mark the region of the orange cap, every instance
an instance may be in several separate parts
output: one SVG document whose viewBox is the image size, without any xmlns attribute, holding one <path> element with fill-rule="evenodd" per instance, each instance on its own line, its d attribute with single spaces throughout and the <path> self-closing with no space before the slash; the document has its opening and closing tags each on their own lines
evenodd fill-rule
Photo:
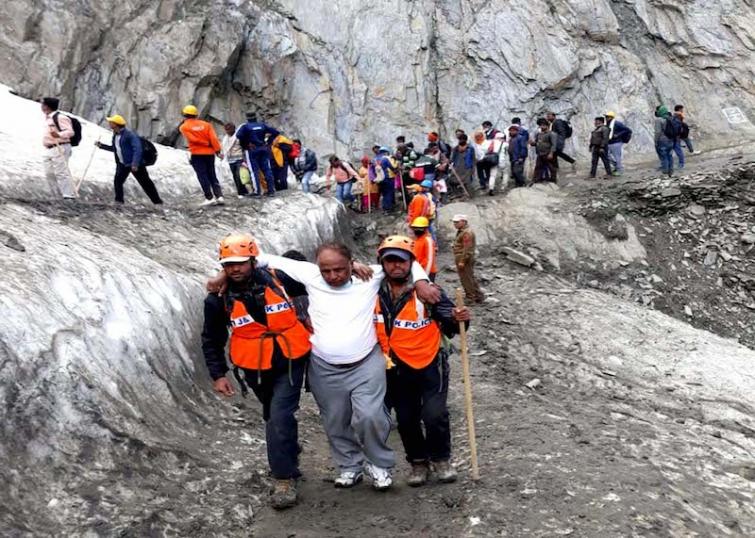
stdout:
<svg viewBox="0 0 755 538">
<path fill-rule="evenodd" d="M 259 255 L 259 249 L 255 241 L 251 235 L 247 234 L 231 234 L 221 241 L 219 247 L 219 259 L 221 264 L 227 263 L 240 262 L 244 262 Z"/>
</svg>

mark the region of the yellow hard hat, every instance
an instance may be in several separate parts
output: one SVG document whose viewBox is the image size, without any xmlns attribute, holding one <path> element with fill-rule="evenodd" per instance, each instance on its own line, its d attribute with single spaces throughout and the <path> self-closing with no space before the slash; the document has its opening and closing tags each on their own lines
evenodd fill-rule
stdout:
<svg viewBox="0 0 755 538">
<path fill-rule="evenodd" d="M 606 118 L 607 117 L 616 117 L 616 113 L 612 111 L 609 111 L 605 113 Z"/>
<path fill-rule="evenodd" d="M 193 105 L 186 105 L 182 110 L 182 114 L 185 115 L 194 116 L 198 116 L 198 109 Z"/>
<path fill-rule="evenodd" d="M 115 115 L 107 117 L 106 116 L 106 121 L 113 123 L 120 126 L 124 126 L 126 125 L 126 121 L 121 115 L 117 114 L 115 114 Z"/>
<path fill-rule="evenodd" d="M 423 216 L 418 216 L 420 217 L 417 217 L 412 221 L 410 226 L 413 228 L 425 228 L 429 227 L 429 221 L 427 217 Z"/>
</svg>

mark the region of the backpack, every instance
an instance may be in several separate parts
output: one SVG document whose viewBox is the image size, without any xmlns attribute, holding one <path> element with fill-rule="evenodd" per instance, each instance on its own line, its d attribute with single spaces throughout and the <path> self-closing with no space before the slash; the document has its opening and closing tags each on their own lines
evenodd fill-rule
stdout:
<svg viewBox="0 0 755 538">
<path fill-rule="evenodd" d="M 690 131 L 689 127 L 685 122 L 681 122 L 680 138 L 685 140 L 689 138 Z"/>
<path fill-rule="evenodd" d="M 627 127 L 625 127 L 625 131 L 621 134 L 621 138 L 620 139 L 622 143 L 626 144 L 631 140 L 632 136 L 633 133 L 631 129 Z"/>
<path fill-rule="evenodd" d="M 571 125 L 568 121 L 564 121 L 565 125 L 565 138 L 571 138 L 573 134 L 573 129 Z"/>
<path fill-rule="evenodd" d="M 663 130 L 663 134 L 668 138 L 673 141 L 679 138 L 681 133 L 681 122 L 674 118 L 667 118 L 664 125 Z"/>
<path fill-rule="evenodd" d="M 80 122 L 77 118 L 67 115 L 65 116 L 70 119 L 74 133 L 70 140 L 70 145 L 74 147 L 78 146 L 81 141 L 82 137 L 82 126 Z M 60 124 L 59 126 L 58 116 L 62 112 L 56 111 L 52 117 L 54 123 L 59 132 L 60 130 Z"/>
<path fill-rule="evenodd" d="M 142 164 L 145 166 L 150 166 L 155 164 L 158 156 L 157 150 L 153 143 L 147 139 L 143 137 L 138 137 L 142 145 Z"/>
</svg>

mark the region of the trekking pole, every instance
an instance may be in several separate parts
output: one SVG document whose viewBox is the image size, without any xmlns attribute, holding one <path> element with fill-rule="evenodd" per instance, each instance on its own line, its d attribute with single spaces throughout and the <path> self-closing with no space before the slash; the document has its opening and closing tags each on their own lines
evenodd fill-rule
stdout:
<svg viewBox="0 0 755 538">
<path fill-rule="evenodd" d="M 449 163 L 449 167 L 453 173 L 458 183 L 461 187 L 467 197 L 471 199 L 471 196 L 467 190 L 463 182 L 460 177 L 451 163 Z"/>
<path fill-rule="evenodd" d="M 364 181 L 364 191 L 366 195 L 366 197 L 368 213 L 369 215 L 371 212 L 371 192 L 369 176 L 365 176 Z"/>
<path fill-rule="evenodd" d="M 404 209 L 406 212 L 408 209 L 408 207 L 406 199 L 407 198 L 406 191 L 404 187 L 403 175 L 400 169 L 399 170 L 398 175 L 399 177 L 401 189 L 402 198 Z"/>
<path fill-rule="evenodd" d="M 94 147 L 91 153 L 90 157 L 83 173 L 77 184 L 75 189 L 78 194 L 80 187 L 87 175 L 89 169 L 92 163 L 95 153 L 99 147 L 98 145 L 101 141 L 99 135 L 98 138 L 97 143 Z"/>
<path fill-rule="evenodd" d="M 467 422 L 467 430 L 470 448 L 470 455 L 472 475 L 472 479 L 476 482 L 480 478 L 479 473 L 476 442 L 475 426 L 474 422 L 472 400 L 472 394 L 467 341 L 466 327 L 464 322 L 459 322 L 461 349 L 461 356 L 463 377 L 465 398 L 465 407 Z M 461 289 L 457 287 L 456 294 L 456 305 L 458 309 L 465 306 Z"/>
</svg>

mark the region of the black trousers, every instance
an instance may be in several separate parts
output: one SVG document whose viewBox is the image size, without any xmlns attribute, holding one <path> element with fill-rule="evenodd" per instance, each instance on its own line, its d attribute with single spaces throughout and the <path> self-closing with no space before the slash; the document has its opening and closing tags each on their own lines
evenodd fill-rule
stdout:
<svg viewBox="0 0 755 538">
<path fill-rule="evenodd" d="M 245 185 L 241 183 L 240 171 L 243 161 L 238 161 L 234 162 L 230 162 L 229 165 L 234 183 L 237 190 L 237 195 L 247 195 L 248 191 Z"/>
<path fill-rule="evenodd" d="M 606 148 L 593 147 L 592 150 L 592 156 L 590 176 L 592 178 L 596 177 L 598 162 L 600 160 L 602 161 L 606 172 L 606 175 L 611 176 L 611 170 Z"/>
<path fill-rule="evenodd" d="M 560 158 L 572 164 L 575 163 L 575 159 L 568 155 L 568 154 L 564 153 L 562 149 L 556 151 L 555 156 L 556 156 L 556 160 Z M 557 162 L 556 161 L 556 166 L 557 166 Z"/>
<path fill-rule="evenodd" d="M 267 453 L 269 465 L 273 476 L 277 479 L 297 478 L 301 476 L 298 464 L 299 447 L 298 440 L 298 424 L 295 414 L 299 407 L 300 396 L 307 362 L 306 357 L 291 361 L 283 357 L 276 345 L 272 368 L 258 375 L 258 371 L 244 370 L 245 380 L 263 406 L 263 418 L 265 422 Z"/>
<path fill-rule="evenodd" d="M 124 185 L 127 178 L 132 173 L 143 190 L 154 204 L 161 204 L 163 203 L 155 186 L 149 175 L 146 166 L 140 166 L 135 173 L 130 167 L 117 162 L 114 180 L 115 202 L 124 203 Z"/>
<path fill-rule="evenodd" d="M 525 161 L 523 160 L 518 162 L 516 161 L 511 162 L 511 174 L 515 181 L 515 185 L 518 187 L 522 187 L 526 185 L 525 173 L 524 171 L 525 165 Z"/>
<path fill-rule="evenodd" d="M 447 404 L 449 371 L 447 354 L 442 350 L 427 367 L 417 370 L 396 359 L 396 366 L 387 371 L 387 390 L 388 398 L 395 410 L 398 423 L 398 430 L 409 462 L 417 463 L 431 461 L 435 462 L 449 460 L 451 452 L 451 441 L 449 416 Z"/>
<path fill-rule="evenodd" d="M 548 181 L 556 183 L 557 181 L 557 174 L 556 159 L 555 154 L 553 160 L 549 160 L 546 156 L 537 156 L 533 176 L 533 181 L 535 182 Z"/>
<path fill-rule="evenodd" d="M 483 191 L 488 189 L 492 166 L 491 164 L 483 161 L 477 161 L 476 166 L 477 174 L 480 187 Z"/>
<path fill-rule="evenodd" d="M 222 197 L 222 190 L 217 178 L 215 170 L 215 155 L 192 155 L 190 159 L 191 164 L 195 172 L 206 199 L 210 200 L 214 197 Z"/>
</svg>

